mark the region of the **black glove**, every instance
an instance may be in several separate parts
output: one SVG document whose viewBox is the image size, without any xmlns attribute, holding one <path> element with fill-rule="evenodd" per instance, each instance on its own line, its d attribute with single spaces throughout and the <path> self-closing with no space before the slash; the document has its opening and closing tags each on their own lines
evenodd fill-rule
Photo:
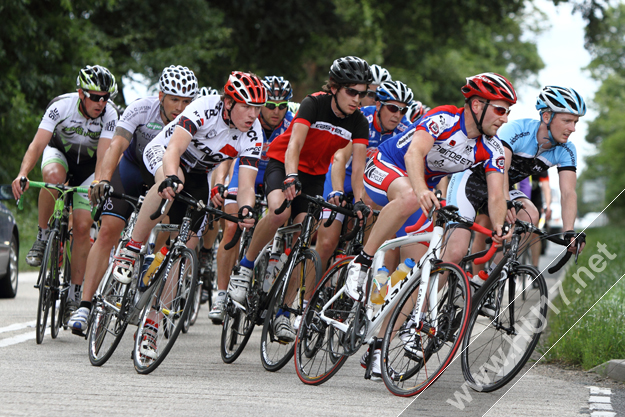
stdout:
<svg viewBox="0 0 625 417">
<path fill-rule="evenodd" d="M 90 202 L 94 207 L 100 204 L 108 196 L 110 192 L 113 192 L 113 188 L 110 184 L 110 182 L 106 180 L 102 180 L 97 183 L 90 186 L 91 190 L 90 197 Z"/>
<path fill-rule="evenodd" d="M 211 200 L 218 194 L 223 198 L 224 193 L 226 189 L 226 187 L 222 184 L 216 184 L 211 190 L 210 198 Z"/>
<path fill-rule="evenodd" d="M 295 187 L 295 192 L 297 193 L 301 191 L 301 183 L 298 178 L 298 174 L 290 174 L 288 175 L 287 175 L 283 183 L 282 190 L 284 191 L 293 186 Z"/>
<path fill-rule="evenodd" d="M 170 175 L 159 185 L 158 192 L 161 193 L 167 188 L 173 188 L 171 189 L 175 191 L 173 192 L 175 193 L 179 184 L 183 184 L 183 182 L 175 175 Z"/>
<path fill-rule="evenodd" d="M 248 205 L 244 205 L 239 209 L 238 214 L 239 219 L 242 220 L 252 218 L 256 221 L 257 217 L 254 208 Z M 248 210 L 247 214 L 245 215 L 242 214 L 244 209 Z"/>
<path fill-rule="evenodd" d="M 575 238 L 576 244 L 579 245 L 585 243 L 585 237 L 586 237 L 585 233 L 577 233 L 573 230 L 569 230 L 571 231 L 566 231 L 564 234 L 564 240 L 568 242 L 573 238 Z"/>
<path fill-rule="evenodd" d="M 356 212 L 360 211 L 363 215 L 364 218 L 368 217 L 368 216 L 370 212 L 370 208 L 361 200 L 357 202 L 356 202 L 353 207 L 354 212 Z"/>
</svg>

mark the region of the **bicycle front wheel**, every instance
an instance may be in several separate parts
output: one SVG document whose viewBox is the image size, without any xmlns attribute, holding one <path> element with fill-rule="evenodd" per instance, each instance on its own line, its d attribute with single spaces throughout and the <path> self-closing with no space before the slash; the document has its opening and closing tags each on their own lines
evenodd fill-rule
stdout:
<svg viewBox="0 0 625 417">
<path fill-rule="evenodd" d="M 62 256 L 62 246 L 59 246 L 59 257 L 62 264 L 57 266 L 58 273 L 53 286 L 51 324 L 51 334 L 52 338 L 56 338 L 58 334 L 61 324 L 66 330 L 68 317 L 66 317 L 68 292 L 71 281 L 71 266 L 69 256 L 66 250 Z M 67 249 L 70 240 L 66 240 L 64 244 Z"/>
<path fill-rule="evenodd" d="M 152 288 L 153 293 L 144 310 L 141 317 L 133 350 L 133 360 L 136 371 L 141 374 L 148 374 L 157 368 L 166 357 L 173 346 L 192 307 L 192 301 L 197 285 L 198 264 L 195 252 L 187 248 L 175 249 L 177 253 L 173 254 L 167 265 L 163 264 L 158 272 L 157 283 Z M 167 277 L 163 276 L 168 271 Z"/>
<path fill-rule="evenodd" d="M 49 235 L 48 242 L 43 256 L 38 278 L 39 294 L 37 315 L 36 328 L 36 343 L 41 344 L 43 340 L 49 312 L 52 305 L 55 301 L 52 289 L 56 278 L 58 274 L 58 264 L 59 256 L 58 252 L 59 244 L 58 231 L 52 230 Z"/>
<path fill-rule="evenodd" d="M 394 394 L 400 396 L 412 396 L 420 393 L 437 380 L 450 364 L 462 341 L 468 322 L 470 310 L 469 282 L 464 272 L 459 266 L 449 263 L 438 263 L 433 266 L 427 291 L 425 293 L 425 309 L 420 313 L 414 311 L 420 289 L 421 279 L 415 280 L 399 301 L 392 314 L 385 332 L 381 354 L 381 372 L 386 387 Z M 438 288 L 433 287 L 438 281 Z"/>
<path fill-rule="evenodd" d="M 513 379 L 528 361 L 546 324 L 548 292 L 544 278 L 536 268 L 528 265 L 515 266 L 509 277 L 490 282 L 487 288 L 480 300 L 475 303 L 464 340 L 461 357 L 464 377 L 470 387 L 476 391 L 491 392 L 504 386 Z M 526 288 L 518 288 L 521 282 L 526 282 Z"/>
<path fill-rule="evenodd" d="M 321 319 L 321 315 L 345 324 L 349 319 L 354 301 L 344 294 L 322 312 L 322 310 L 326 304 L 344 284 L 349 264 L 353 256 L 339 260 L 331 265 L 317 286 L 302 319 L 302 323 L 298 331 L 295 350 L 295 366 L 299 379 L 306 384 L 313 385 L 319 385 L 330 379 L 344 364 L 348 356 L 342 353 L 341 347 L 345 341 L 345 333 L 335 328 Z"/>
<path fill-rule="evenodd" d="M 279 371 L 293 356 L 297 329 L 300 323 L 303 310 L 303 301 L 311 297 L 306 292 L 306 284 L 310 284 L 310 294 L 314 288 L 315 283 L 321 279 L 321 263 L 318 253 L 311 249 L 301 249 L 294 259 L 292 272 L 289 277 L 282 273 L 282 278 L 276 280 L 273 284 L 278 286 L 270 301 L 264 323 L 261 338 L 261 361 L 267 371 Z M 288 268 L 288 264 L 283 267 Z"/>
</svg>

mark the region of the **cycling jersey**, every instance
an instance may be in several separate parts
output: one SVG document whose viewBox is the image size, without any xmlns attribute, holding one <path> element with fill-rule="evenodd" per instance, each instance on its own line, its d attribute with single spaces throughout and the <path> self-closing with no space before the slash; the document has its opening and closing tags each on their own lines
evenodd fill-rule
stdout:
<svg viewBox="0 0 625 417">
<path fill-rule="evenodd" d="M 344 118 L 337 117 L 331 107 L 333 96 L 326 93 L 320 92 L 308 96 L 303 100 L 295 118 L 287 130 L 272 142 L 267 153 L 268 157 L 284 163 L 286 150 L 292 133 L 293 125 L 298 122 L 310 127 L 304 144 L 300 153 L 298 170 L 313 175 L 325 175 L 328 171 L 329 165 L 332 157 L 336 151 L 347 146 L 349 142 L 368 145 L 368 124 L 366 119 L 359 110 Z"/>
<path fill-rule="evenodd" d="M 492 137 L 484 135 L 474 138 L 467 138 L 464 117 L 464 109 L 449 105 L 439 107 L 432 110 L 423 118 L 402 133 L 382 143 L 379 147 L 379 158 L 383 161 L 388 162 L 406 172 L 405 155 L 413 138 L 415 131 L 422 130 L 431 135 L 436 140 L 425 158 L 425 178 L 429 188 L 435 187 L 441 179 L 448 174 L 462 171 L 484 160 L 483 170 L 487 172 L 503 172 L 505 165 L 505 158 L 502 144 L 496 135 Z"/>
<path fill-rule="evenodd" d="M 94 119 L 87 118 L 79 111 L 80 99 L 78 93 L 69 93 L 54 98 L 48 106 L 38 128 L 54 133 L 48 145 L 58 150 L 65 155 L 70 166 L 95 162 L 99 138 L 112 139 L 117 120 L 117 113 L 109 102 L 100 116 Z"/>
<path fill-rule="evenodd" d="M 136 100 L 127 107 L 116 125 L 132 133 L 132 139 L 129 146 L 124 152 L 124 157 L 137 166 L 143 165 L 143 152 L 148 143 L 152 141 L 162 130 L 165 125 L 162 119 L 160 109 L 160 102 L 158 96 L 143 98 Z"/>
<path fill-rule="evenodd" d="M 259 158 L 263 147 L 263 132 L 258 118 L 247 132 L 242 132 L 234 127 L 229 127 L 223 119 L 224 103 L 219 96 L 202 96 L 195 100 L 146 146 L 143 157 L 146 167 L 153 176 L 162 164 L 162 157 L 175 129 L 184 129 L 191 137 L 191 142 L 179 160 L 184 172 L 199 173 L 206 173 L 212 171 L 222 161 L 239 157 L 241 165 L 257 170 Z"/>
</svg>

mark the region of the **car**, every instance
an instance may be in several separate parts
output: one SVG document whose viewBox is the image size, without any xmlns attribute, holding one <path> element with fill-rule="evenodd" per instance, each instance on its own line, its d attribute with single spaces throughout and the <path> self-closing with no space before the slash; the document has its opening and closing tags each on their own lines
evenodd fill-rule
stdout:
<svg viewBox="0 0 625 417">
<path fill-rule="evenodd" d="M 13 213 L 0 201 L 0 298 L 13 298 L 17 295 L 18 281 L 19 237 L 18 228 Z M 15 201 L 11 190 L 11 185 L 0 185 L 0 200 L 10 200 Z"/>
</svg>

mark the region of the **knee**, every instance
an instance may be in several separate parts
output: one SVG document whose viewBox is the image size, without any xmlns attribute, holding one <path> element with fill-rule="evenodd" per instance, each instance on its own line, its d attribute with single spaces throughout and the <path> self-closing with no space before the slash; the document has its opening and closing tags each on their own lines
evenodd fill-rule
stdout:
<svg viewBox="0 0 625 417">
<path fill-rule="evenodd" d="M 59 167 L 51 167 L 43 171 L 42 175 L 44 182 L 52 184 L 61 184 L 65 183 L 66 177 L 66 172 L 62 167 L 58 166 Z M 59 164 L 54 164 L 57 165 Z"/>
<path fill-rule="evenodd" d="M 398 195 L 400 196 L 392 201 L 396 204 L 394 204 L 393 211 L 397 210 L 397 213 L 404 217 L 408 217 L 414 213 L 420 208 L 420 204 L 418 199 L 414 192 L 409 192 Z"/>
<path fill-rule="evenodd" d="M 98 232 L 97 242 L 105 246 L 109 249 L 117 243 L 120 238 L 121 231 L 116 228 L 110 227 L 102 226 Z"/>
<path fill-rule="evenodd" d="M 230 222 L 228 221 L 225 226 L 223 236 L 223 240 L 228 241 L 234 236 L 238 227 L 237 223 Z"/>
<path fill-rule="evenodd" d="M 76 221 L 76 219 L 74 219 L 73 226 L 73 234 L 74 236 L 79 238 L 87 236 L 87 238 L 90 234 L 91 226 L 93 222 L 91 221 L 84 220 Z"/>
</svg>

